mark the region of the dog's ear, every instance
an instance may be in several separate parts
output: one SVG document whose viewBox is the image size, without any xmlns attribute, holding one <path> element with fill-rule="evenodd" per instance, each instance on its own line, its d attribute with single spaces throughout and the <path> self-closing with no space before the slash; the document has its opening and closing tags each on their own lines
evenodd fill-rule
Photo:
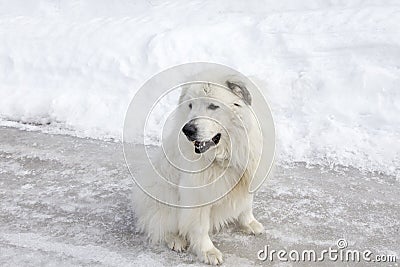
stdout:
<svg viewBox="0 0 400 267">
<path fill-rule="evenodd" d="M 181 88 L 181 93 L 179 98 L 179 102 L 177 103 L 181 104 L 183 101 L 183 100 L 187 93 L 189 86 L 187 85 L 182 85 Z"/>
<path fill-rule="evenodd" d="M 228 81 L 230 80 L 226 81 L 227 86 L 232 92 L 243 100 L 246 104 L 251 105 L 252 101 L 252 99 L 250 93 L 244 84 L 240 82 L 234 81 Z"/>
</svg>

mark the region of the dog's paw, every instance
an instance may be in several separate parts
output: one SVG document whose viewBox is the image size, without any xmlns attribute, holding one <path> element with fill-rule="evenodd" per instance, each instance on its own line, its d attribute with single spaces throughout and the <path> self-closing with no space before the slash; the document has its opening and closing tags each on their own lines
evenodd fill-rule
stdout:
<svg viewBox="0 0 400 267">
<path fill-rule="evenodd" d="M 214 247 L 203 253 L 203 260 L 206 264 L 215 265 L 221 265 L 223 262 L 223 256 L 221 252 L 215 247 Z"/>
<path fill-rule="evenodd" d="M 248 234 L 255 235 L 259 235 L 264 233 L 265 231 L 265 230 L 262 224 L 256 220 L 254 220 L 247 225 L 243 225 L 242 228 L 243 231 Z"/>
<path fill-rule="evenodd" d="M 186 239 L 181 237 L 177 235 L 170 235 L 166 240 L 167 245 L 170 249 L 175 251 L 177 252 L 181 252 L 186 250 L 188 245 Z"/>
</svg>

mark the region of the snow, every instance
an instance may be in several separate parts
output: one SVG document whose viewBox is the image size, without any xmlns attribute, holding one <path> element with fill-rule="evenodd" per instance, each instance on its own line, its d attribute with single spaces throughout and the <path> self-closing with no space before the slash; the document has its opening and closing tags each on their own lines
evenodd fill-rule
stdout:
<svg viewBox="0 0 400 267">
<path fill-rule="evenodd" d="M 240 71 L 254 80 L 262 89 L 272 108 L 277 129 L 277 164 L 301 162 L 331 166 L 343 165 L 400 176 L 400 91 L 398 87 L 400 80 L 400 7 L 399 1 L 321 0 L 295 1 L 182 1 L 80 1 L 52 0 L 9 1 L 1 0 L 0 5 L 0 109 L 1 125 L 5 125 L 103 139 L 121 140 L 124 114 L 135 91 L 152 75 L 174 65 L 195 61 L 207 61 L 225 64 Z M 160 126 L 155 123 L 147 132 L 155 135 Z"/>
</svg>

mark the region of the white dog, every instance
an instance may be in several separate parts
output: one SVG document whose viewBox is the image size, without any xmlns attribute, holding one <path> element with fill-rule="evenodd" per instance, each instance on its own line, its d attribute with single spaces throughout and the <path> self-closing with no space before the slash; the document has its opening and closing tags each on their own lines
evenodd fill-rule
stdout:
<svg viewBox="0 0 400 267">
<path fill-rule="evenodd" d="M 161 184 L 157 182 L 159 178 L 147 177 L 148 187 L 165 199 L 170 199 L 172 203 L 181 203 L 184 208 L 175 207 L 161 203 L 139 192 L 135 194 L 135 209 L 138 220 L 138 228 L 147 235 L 152 242 L 165 242 L 170 249 L 180 252 L 189 247 L 203 262 L 217 266 L 223 262 L 222 254 L 214 245 L 210 237 L 210 232 L 219 230 L 230 222 L 236 222 L 247 234 L 260 234 L 264 232 L 263 225 L 254 218 L 252 209 L 253 195 L 248 192 L 249 185 L 259 163 L 261 150 L 262 136 L 255 117 L 251 109 L 252 99 L 245 85 L 239 81 L 231 80 L 225 82 L 226 88 L 213 84 L 197 83 L 184 86 L 180 98 L 175 127 L 180 131 L 180 138 L 172 134 L 164 145 L 165 153 L 161 153 L 156 167 L 165 179 L 179 186 L 175 190 L 165 189 Z M 198 190 L 189 191 L 187 187 L 198 187 Z M 171 161 L 180 166 L 172 166 Z"/>
</svg>

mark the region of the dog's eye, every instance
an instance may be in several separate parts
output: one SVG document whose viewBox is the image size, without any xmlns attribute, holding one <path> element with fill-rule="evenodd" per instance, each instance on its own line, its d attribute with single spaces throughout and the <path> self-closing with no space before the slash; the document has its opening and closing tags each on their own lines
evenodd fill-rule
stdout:
<svg viewBox="0 0 400 267">
<path fill-rule="evenodd" d="M 237 103 L 234 103 L 235 106 L 240 107 L 241 107 L 241 105 Z"/>
<path fill-rule="evenodd" d="M 208 109 L 215 110 L 219 108 L 220 107 L 212 103 L 208 106 Z"/>
<path fill-rule="evenodd" d="M 190 104 L 188 105 L 191 110 L 192 108 L 192 103 L 188 103 Z"/>
</svg>

